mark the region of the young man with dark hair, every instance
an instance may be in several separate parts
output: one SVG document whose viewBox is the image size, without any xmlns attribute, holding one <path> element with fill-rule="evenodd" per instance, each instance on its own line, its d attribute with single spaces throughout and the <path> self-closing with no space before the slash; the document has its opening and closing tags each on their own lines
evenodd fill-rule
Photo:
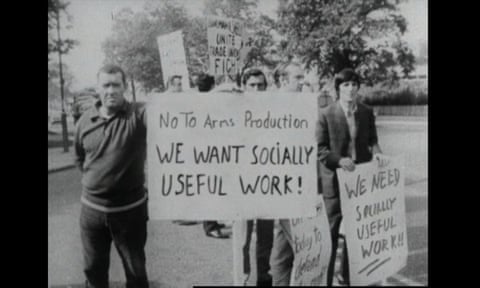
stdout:
<svg viewBox="0 0 480 288">
<path fill-rule="evenodd" d="M 242 87 L 243 85 L 245 91 L 265 91 L 267 87 L 267 82 L 266 77 L 262 70 L 261 70 L 257 68 L 252 68 L 247 70 L 246 70 L 242 76 Z"/>
<path fill-rule="evenodd" d="M 334 82 L 338 100 L 326 107 L 320 109 L 318 122 L 316 128 L 316 137 L 318 145 L 319 174 L 324 201 L 329 220 L 332 242 L 332 251 L 327 276 L 327 285 L 332 286 L 336 254 L 338 244 L 339 230 L 342 218 L 338 182 L 335 169 L 340 168 L 352 172 L 357 164 L 371 161 L 373 156 L 378 160 L 380 165 L 384 165 L 388 162 L 387 157 L 383 156 L 378 141 L 373 110 L 358 101 L 358 92 L 360 85 L 360 76 L 352 69 L 347 68 L 339 72 L 336 76 Z M 348 256 L 347 249 L 344 245 L 342 277 L 345 284 L 349 285 Z"/>
<path fill-rule="evenodd" d="M 148 214 L 147 209 L 147 193 L 144 186 L 145 178 L 144 171 L 146 155 L 146 112 L 144 103 L 130 103 L 123 97 L 127 86 L 125 73 L 119 66 L 107 65 L 100 69 L 97 75 L 99 102 L 83 114 L 78 121 L 75 134 L 75 160 L 82 173 L 82 188 L 80 220 L 80 228 L 84 261 L 84 269 L 87 287 L 108 287 L 108 273 L 110 258 L 110 249 L 112 240 L 123 262 L 128 287 L 148 287 L 144 248 L 146 243 Z"/>
</svg>

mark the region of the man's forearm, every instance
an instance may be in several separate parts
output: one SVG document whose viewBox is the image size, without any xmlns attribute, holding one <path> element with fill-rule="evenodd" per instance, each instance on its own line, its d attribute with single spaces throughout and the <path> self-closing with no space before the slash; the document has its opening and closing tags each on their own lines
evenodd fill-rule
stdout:
<svg viewBox="0 0 480 288">
<path fill-rule="evenodd" d="M 382 151 L 378 143 L 376 145 L 375 143 L 372 147 L 372 153 L 373 155 L 378 154 L 382 154 Z"/>
</svg>

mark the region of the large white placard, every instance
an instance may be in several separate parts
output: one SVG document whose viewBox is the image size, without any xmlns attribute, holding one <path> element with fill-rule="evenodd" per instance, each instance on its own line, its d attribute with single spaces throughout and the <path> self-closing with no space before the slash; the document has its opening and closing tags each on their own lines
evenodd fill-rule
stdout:
<svg viewBox="0 0 480 288">
<path fill-rule="evenodd" d="M 367 285 L 384 280 L 396 273 L 405 266 L 408 254 L 407 239 L 404 185 L 404 159 L 400 157 L 393 157 L 387 167 L 379 168 L 376 161 L 356 166 L 354 172 L 346 172 L 341 169 L 337 169 L 343 218 L 348 250 L 351 285 Z"/>
<path fill-rule="evenodd" d="M 263 92 L 242 94 L 220 93 L 164 93 L 153 96 L 147 108 L 148 118 L 148 177 L 150 216 L 154 219 L 218 219 L 291 218 L 314 216 L 317 191 L 315 125 L 317 114 L 315 97 L 308 97 L 304 94 Z"/>
</svg>

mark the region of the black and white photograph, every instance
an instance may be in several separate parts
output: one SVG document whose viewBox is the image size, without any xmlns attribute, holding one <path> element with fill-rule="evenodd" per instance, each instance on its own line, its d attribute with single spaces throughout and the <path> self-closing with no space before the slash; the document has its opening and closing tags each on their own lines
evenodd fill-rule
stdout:
<svg viewBox="0 0 480 288">
<path fill-rule="evenodd" d="M 428 165 L 428 24 L 429 6 L 427 0 L 48 0 L 48 288 L 151 288 L 219 286 L 429 286 Z"/>
</svg>

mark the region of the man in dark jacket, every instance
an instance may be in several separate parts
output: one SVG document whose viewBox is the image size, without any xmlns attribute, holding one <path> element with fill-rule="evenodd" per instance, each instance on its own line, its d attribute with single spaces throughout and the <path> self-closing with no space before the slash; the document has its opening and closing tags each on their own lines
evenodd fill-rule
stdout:
<svg viewBox="0 0 480 288">
<path fill-rule="evenodd" d="M 316 136 L 318 145 L 319 173 L 322 191 L 330 226 L 332 242 L 332 252 L 327 277 L 327 286 L 332 285 L 339 232 L 342 217 L 337 176 L 335 172 L 337 168 L 342 168 L 348 171 L 353 171 L 356 164 L 371 161 L 373 154 L 382 166 L 389 160 L 382 154 L 378 141 L 374 115 L 372 109 L 364 105 L 357 100 L 360 83 L 359 76 L 351 69 L 347 68 L 338 73 L 335 79 L 335 88 L 337 95 L 337 101 L 320 110 L 317 126 Z M 349 284 L 348 258 L 346 245 L 344 251 L 342 275 L 344 284 Z"/>
</svg>

